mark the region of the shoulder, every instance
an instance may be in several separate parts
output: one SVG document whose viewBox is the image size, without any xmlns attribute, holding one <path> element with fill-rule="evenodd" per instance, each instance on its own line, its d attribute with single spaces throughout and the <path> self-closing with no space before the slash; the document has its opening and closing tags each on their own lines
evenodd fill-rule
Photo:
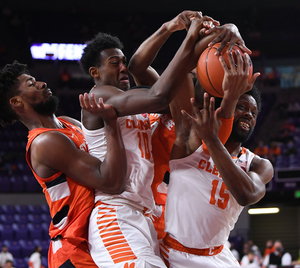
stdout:
<svg viewBox="0 0 300 268">
<path fill-rule="evenodd" d="M 44 155 L 46 151 L 48 153 L 45 155 L 48 155 L 56 149 L 59 149 L 60 152 L 65 146 L 69 144 L 73 144 L 72 140 L 66 135 L 62 133 L 59 131 L 50 130 L 45 132 L 44 132 L 39 135 L 32 141 L 31 148 L 31 154 L 35 154 L 40 155 L 38 154 Z"/>
<path fill-rule="evenodd" d="M 268 159 L 262 158 L 256 155 L 255 155 L 251 163 L 249 172 L 253 172 L 256 173 L 264 183 L 265 184 L 269 182 L 272 178 L 274 173 L 274 169 L 272 164 L 271 163 Z"/>
<path fill-rule="evenodd" d="M 63 122 L 64 121 L 66 121 L 71 124 L 74 125 L 79 128 L 82 128 L 81 122 L 76 119 L 66 116 L 59 116 L 58 119 Z"/>
</svg>

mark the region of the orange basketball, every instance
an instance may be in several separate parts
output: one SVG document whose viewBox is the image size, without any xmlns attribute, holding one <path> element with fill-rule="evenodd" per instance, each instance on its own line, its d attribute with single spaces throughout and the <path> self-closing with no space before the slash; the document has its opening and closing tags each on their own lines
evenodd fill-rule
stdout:
<svg viewBox="0 0 300 268">
<path fill-rule="evenodd" d="M 224 76 L 224 70 L 219 60 L 219 56 L 214 55 L 221 43 L 217 43 L 210 47 L 206 48 L 203 52 L 199 58 L 197 65 L 197 76 L 200 83 L 205 90 L 210 94 L 216 97 L 223 97 L 223 93 L 222 84 Z M 228 47 L 228 43 L 222 51 L 221 54 L 229 67 L 227 51 Z M 234 59 L 236 62 L 236 57 L 234 51 L 239 50 L 242 56 L 244 54 L 236 44 L 232 49 Z M 249 77 L 252 77 L 253 69 L 253 65 L 250 59 Z"/>
</svg>

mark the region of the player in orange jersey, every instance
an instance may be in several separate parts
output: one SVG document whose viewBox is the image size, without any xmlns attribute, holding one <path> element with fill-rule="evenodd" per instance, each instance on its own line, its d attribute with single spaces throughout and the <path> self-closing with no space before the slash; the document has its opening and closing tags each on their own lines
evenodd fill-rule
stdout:
<svg viewBox="0 0 300 268">
<path fill-rule="evenodd" d="M 109 147 L 106 160 L 102 162 L 88 153 L 88 148 L 81 130 L 81 124 L 77 120 L 67 117 L 63 119 L 55 116 L 58 100 L 52 93 L 45 82 L 38 81 L 28 73 L 27 66 L 16 61 L 11 64 L 7 64 L 0 72 L 0 121 L 2 125 L 19 121 L 29 129 L 28 142 L 26 149 L 26 159 L 35 177 L 42 187 L 49 206 L 52 219 L 49 229 L 51 241 L 48 260 L 50 268 L 67 267 L 97 267 L 89 254 L 87 241 L 88 219 L 94 204 L 94 188 L 110 194 L 124 192 L 127 165 L 124 147 L 117 121 L 115 110 L 109 105 L 103 104 L 102 99 L 97 104 L 94 100 L 92 104 L 101 114 L 106 126 L 107 140 Z"/>
</svg>

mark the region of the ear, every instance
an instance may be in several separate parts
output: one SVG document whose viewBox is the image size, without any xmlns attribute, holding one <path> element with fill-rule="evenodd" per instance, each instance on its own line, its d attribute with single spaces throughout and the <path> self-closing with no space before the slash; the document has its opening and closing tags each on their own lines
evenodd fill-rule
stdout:
<svg viewBox="0 0 300 268">
<path fill-rule="evenodd" d="M 89 70 L 90 75 L 96 80 L 99 80 L 100 78 L 100 72 L 98 68 L 96 67 L 90 67 Z"/>
<path fill-rule="evenodd" d="M 15 108 L 17 108 L 23 106 L 23 103 L 20 97 L 18 96 L 14 96 L 16 97 L 12 97 L 10 100 L 10 105 L 14 107 Z"/>
</svg>

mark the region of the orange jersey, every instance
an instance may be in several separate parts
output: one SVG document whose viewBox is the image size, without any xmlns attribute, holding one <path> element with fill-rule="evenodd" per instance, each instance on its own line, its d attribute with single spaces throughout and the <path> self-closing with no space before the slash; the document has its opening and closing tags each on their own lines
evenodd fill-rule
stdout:
<svg viewBox="0 0 300 268">
<path fill-rule="evenodd" d="M 167 198 L 167 187 L 163 182 L 165 174 L 170 171 L 169 164 L 170 156 L 171 152 L 175 139 L 175 125 L 173 120 L 170 114 L 149 114 L 149 117 L 152 130 L 152 152 L 154 160 L 154 178 L 151 186 L 154 198 L 156 204 L 160 206 L 161 212 L 161 216 L 157 217 L 154 217 L 153 223 L 155 228 L 157 232 L 157 237 L 159 240 L 163 238 L 165 234 L 164 230 L 165 226 L 164 214 L 166 198 Z"/>
<path fill-rule="evenodd" d="M 72 245 L 78 245 L 82 242 L 87 240 L 88 222 L 89 216 L 93 208 L 94 202 L 94 189 L 79 185 L 63 173 L 59 172 L 48 178 L 42 178 L 38 176 L 32 168 L 29 149 L 32 142 L 39 134 L 49 131 L 57 131 L 62 133 L 69 137 L 73 141 L 77 148 L 88 152 L 88 148 L 81 130 L 67 121 L 62 119 L 58 119 L 64 124 L 65 128 L 63 129 L 57 129 L 39 128 L 29 131 L 27 147 L 26 148 L 26 160 L 39 184 L 42 186 L 47 202 L 49 206 L 52 219 L 49 229 L 49 234 L 52 239 L 61 236 L 69 241 Z"/>
<path fill-rule="evenodd" d="M 175 139 L 175 125 L 173 120 L 170 114 L 149 114 L 149 117 L 152 130 L 152 150 L 154 161 L 154 178 L 151 186 L 156 204 L 165 204 L 166 198 L 166 193 L 159 193 L 158 190 L 159 185 L 162 183 L 166 172 L 170 172 L 169 164 L 170 156 Z"/>
</svg>

